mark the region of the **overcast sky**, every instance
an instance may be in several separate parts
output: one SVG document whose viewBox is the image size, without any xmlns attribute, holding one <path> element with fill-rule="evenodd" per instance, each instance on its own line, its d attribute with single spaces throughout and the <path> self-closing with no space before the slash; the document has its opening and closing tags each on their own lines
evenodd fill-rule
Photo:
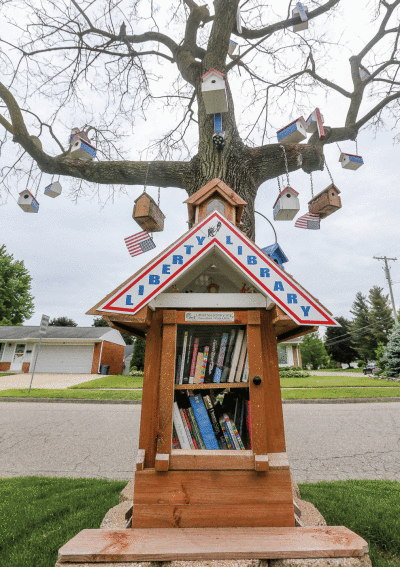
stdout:
<svg viewBox="0 0 400 567">
<path fill-rule="evenodd" d="M 11 197 L 0 208 L 0 240 L 15 259 L 22 260 L 32 277 L 32 292 L 35 298 L 35 314 L 25 325 L 38 325 L 43 312 L 51 317 L 68 316 L 82 326 L 90 326 L 94 319 L 84 313 L 170 244 L 187 230 L 187 209 L 183 202 L 188 196 L 183 190 L 169 188 L 161 190 L 161 208 L 166 216 L 164 232 L 154 234 L 155 250 L 133 258 L 128 255 L 123 239 L 141 230 L 132 218 L 133 203 L 144 187 L 129 187 L 126 194 L 117 195 L 114 203 L 102 206 L 96 198 L 84 197 L 75 205 L 67 195 L 68 183 L 60 181 L 65 189 L 60 197 L 52 199 L 42 195 L 51 178 L 44 175 L 39 199 L 40 214 L 25 214 Z M 321 231 L 296 229 L 293 222 L 274 222 L 279 243 L 289 259 L 285 267 L 290 274 L 336 316 L 350 316 L 349 311 L 357 291 L 367 294 L 372 285 L 379 285 L 388 293 L 381 262 L 374 260 L 373 256 L 399 257 L 399 261 L 390 263 L 396 306 L 400 306 L 399 146 L 392 143 L 396 131 L 388 130 L 375 135 L 365 129 L 358 136 L 358 150 L 365 163 L 358 171 L 343 170 L 338 160 L 340 150 L 334 145 L 327 146 L 325 154 L 335 184 L 341 191 L 342 209 L 321 221 Z M 261 186 L 255 208 L 272 220 L 272 207 L 278 193 L 278 187 L 276 179 Z M 300 193 L 301 210 L 298 216 L 307 212 L 307 203 L 311 197 L 309 176 L 301 171 L 290 175 L 290 185 Z M 337 121 L 343 102 L 334 96 L 322 97 L 319 106 L 328 125 L 343 125 Z M 155 131 L 164 125 L 161 118 L 150 123 L 139 123 L 132 141 L 132 158 L 136 160 L 141 141 L 141 133 Z M 273 230 L 265 220 L 256 216 L 256 244 L 263 248 L 274 242 Z M 327 170 L 314 174 L 314 193 L 319 192 L 331 183 Z M 355 154 L 355 143 L 341 143 L 342 150 Z M 148 192 L 156 198 L 157 188 L 149 187 Z M 347 12 L 343 17 L 350 23 L 351 13 Z"/>
</svg>

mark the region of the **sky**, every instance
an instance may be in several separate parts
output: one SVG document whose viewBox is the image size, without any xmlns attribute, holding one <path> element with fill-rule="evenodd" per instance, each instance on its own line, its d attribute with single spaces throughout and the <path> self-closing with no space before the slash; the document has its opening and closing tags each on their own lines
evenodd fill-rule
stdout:
<svg viewBox="0 0 400 567">
<path fill-rule="evenodd" d="M 15 258 L 23 261 L 32 278 L 32 293 L 35 299 L 35 313 L 24 325 L 39 325 L 42 313 L 54 317 L 67 316 L 82 326 L 91 326 L 94 318 L 84 313 L 185 232 L 187 228 L 187 206 L 182 202 L 188 197 L 184 190 L 162 187 L 160 207 L 166 216 L 164 232 L 154 234 L 156 249 L 131 259 L 123 239 L 141 230 L 132 218 L 134 200 L 144 191 L 142 186 L 127 187 L 126 193 L 116 194 L 114 202 L 103 204 L 94 196 L 83 196 L 76 205 L 68 195 L 68 183 L 61 179 L 63 194 L 55 200 L 43 195 L 44 188 L 50 183 L 50 176 L 43 176 L 42 187 L 38 194 L 39 214 L 24 214 L 11 196 L 0 208 L 0 241 Z M 372 257 L 377 256 L 398 257 L 398 262 L 390 262 L 396 306 L 400 308 L 400 267 L 399 146 L 392 141 L 396 133 L 389 123 L 386 131 L 375 134 L 369 130 L 362 130 L 358 137 L 358 153 L 364 158 L 364 165 L 357 171 L 343 170 L 338 160 L 340 153 L 336 145 L 329 145 L 324 153 L 335 184 L 341 190 L 342 208 L 322 221 L 320 231 L 302 230 L 294 227 L 294 222 L 274 222 L 279 244 L 289 259 L 285 267 L 294 278 L 336 316 L 351 317 L 350 310 L 357 291 L 367 295 L 370 288 L 376 284 L 389 293 L 381 262 Z M 255 208 L 272 220 L 272 207 L 278 194 L 277 182 L 273 179 L 260 187 Z M 171 117 L 161 117 L 150 122 L 138 122 L 137 128 L 129 142 L 132 146 L 132 159 L 137 159 L 142 137 L 167 124 Z M 341 125 L 338 116 L 343 110 L 342 102 L 337 96 L 321 96 L 319 106 L 328 125 Z M 300 195 L 301 210 L 298 216 L 305 213 L 311 196 L 309 175 L 301 171 L 290 175 L 290 184 Z M 274 232 L 265 220 L 256 214 L 256 244 L 262 248 L 274 242 Z M 327 170 L 313 174 L 315 194 L 332 183 Z M 340 22 L 354 25 L 354 12 L 345 12 Z M 353 141 L 340 144 L 342 151 L 356 153 Z M 156 199 L 157 187 L 148 187 L 148 193 Z"/>
</svg>

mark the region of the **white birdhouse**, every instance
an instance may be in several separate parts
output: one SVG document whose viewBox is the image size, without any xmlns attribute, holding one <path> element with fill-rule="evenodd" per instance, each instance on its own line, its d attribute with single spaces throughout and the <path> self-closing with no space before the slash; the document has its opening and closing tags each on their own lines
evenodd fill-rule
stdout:
<svg viewBox="0 0 400 567">
<path fill-rule="evenodd" d="M 18 201 L 18 205 L 21 207 L 24 212 L 33 213 L 38 213 L 39 208 L 39 204 L 35 197 L 31 194 L 29 190 L 23 190 L 20 194 Z"/>
<path fill-rule="evenodd" d="M 301 2 L 297 2 L 295 7 L 292 11 L 292 17 L 300 16 L 302 22 L 293 26 L 293 31 L 297 32 L 303 30 L 308 29 L 308 8 L 303 6 Z"/>
<path fill-rule="evenodd" d="M 86 160 L 93 160 L 96 156 L 96 149 L 88 142 L 79 137 L 75 137 L 72 145 L 70 151 L 70 155 L 67 157 Z"/>
<path fill-rule="evenodd" d="M 342 152 L 340 156 L 339 161 L 341 162 L 342 168 L 353 170 L 356 170 L 364 164 L 362 157 L 360 156 L 344 153 Z"/>
<path fill-rule="evenodd" d="M 371 75 L 368 70 L 364 67 L 360 65 L 359 70 L 360 77 L 362 81 L 366 81 Z"/>
<path fill-rule="evenodd" d="M 275 203 L 273 208 L 273 212 L 274 220 L 292 220 L 300 209 L 300 205 L 298 197 L 298 193 L 294 189 L 290 187 L 286 187 L 280 194 L 277 199 Z"/>
<path fill-rule="evenodd" d="M 234 52 L 238 44 L 232 40 L 229 40 L 229 44 L 228 51 L 229 55 L 232 55 Z"/>
<path fill-rule="evenodd" d="M 228 110 L 227 98 L 225 80 L 225 75 L 215 69 L 211 69 L 201 77 L 202 82 L 201 89 L 206 110 L 206 114 L 211 114 L 227 112 Z"/>
<path fill-rule="evenodd" d="M 303 140 L 307 137 L 307 126 L 305 121 L 303 117 L 301 117 L 291 123 L 278 131 L 277 132 L 277 136 L 278 142 L 291 143 L 295 143 L 299 142 Z"/>
<path fill-rule="evenodd" d="M 307 129 L 307 133 L 313 133 L 317 131 L 321 140 L 325 138 L 325 134 L 323 126 L 324 120 L 323 116 L 317 107 L 310 115 L 306 121 Z"/>
<path fill-rule="evenodd" d="M 89 139 L 85 131 L 80 129 L 76 127 L 71 129 L 70 140 L 70 144 L 73 144 L 73 141 L 78 138 L 80 138 L 84 140 L 85 141 L 89 141 Z"/>
<path fill-rule="evenodd" d="M 54 198 L 60 195 L 62 191 L 62 189 L 61 185 L 59 181 L 57 181 L 50 184 L 50 185 L 45 188 L 44 194 L 50 197 Z"/>
</svg>

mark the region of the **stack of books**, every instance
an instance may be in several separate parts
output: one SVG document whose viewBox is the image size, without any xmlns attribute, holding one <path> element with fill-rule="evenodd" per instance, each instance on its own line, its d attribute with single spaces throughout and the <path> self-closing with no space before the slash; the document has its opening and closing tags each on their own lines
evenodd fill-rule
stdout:
<svg viewBox="0 0 400 567">
<path fill-rule="evenodd" d="M 173 429 L 172 448 L 176 449 L 241 450 L 251 449 L 251 427 L 250 404 L 243 394 L 239 393 L 232 394 L 224 393 L 222 403 L 217 399 L 212 391 L 198 393 L 188 392 L 177 393 L 177 398 L 174 403 L 173 412 Z"/>
<path fill-rule="evenodd" d="M 209 328 L 205 328 L 203 333 L 200 327 L 196 326 L 188 330 L 184 330 L 179 339 L 177 352 L 175 384 L 219 383 L 248 382 L 249 378 L 247 346 L 247 336 L 245 330 L 237 327 L 212 332 L 211 335 Z"/>
</svg>

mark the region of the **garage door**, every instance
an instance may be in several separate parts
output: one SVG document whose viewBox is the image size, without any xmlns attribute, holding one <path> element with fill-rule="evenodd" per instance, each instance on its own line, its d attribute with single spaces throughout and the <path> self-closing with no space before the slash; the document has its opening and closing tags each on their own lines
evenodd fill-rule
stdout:
<svg viewBox="0 0 400 567">
<path fill-rule="evenodd" d="M 39 354 L 36 367 L 36 372 L 74 373 L 91 373 L 94 346 L 93 345 L 42 345 Z"/>
</svg>

